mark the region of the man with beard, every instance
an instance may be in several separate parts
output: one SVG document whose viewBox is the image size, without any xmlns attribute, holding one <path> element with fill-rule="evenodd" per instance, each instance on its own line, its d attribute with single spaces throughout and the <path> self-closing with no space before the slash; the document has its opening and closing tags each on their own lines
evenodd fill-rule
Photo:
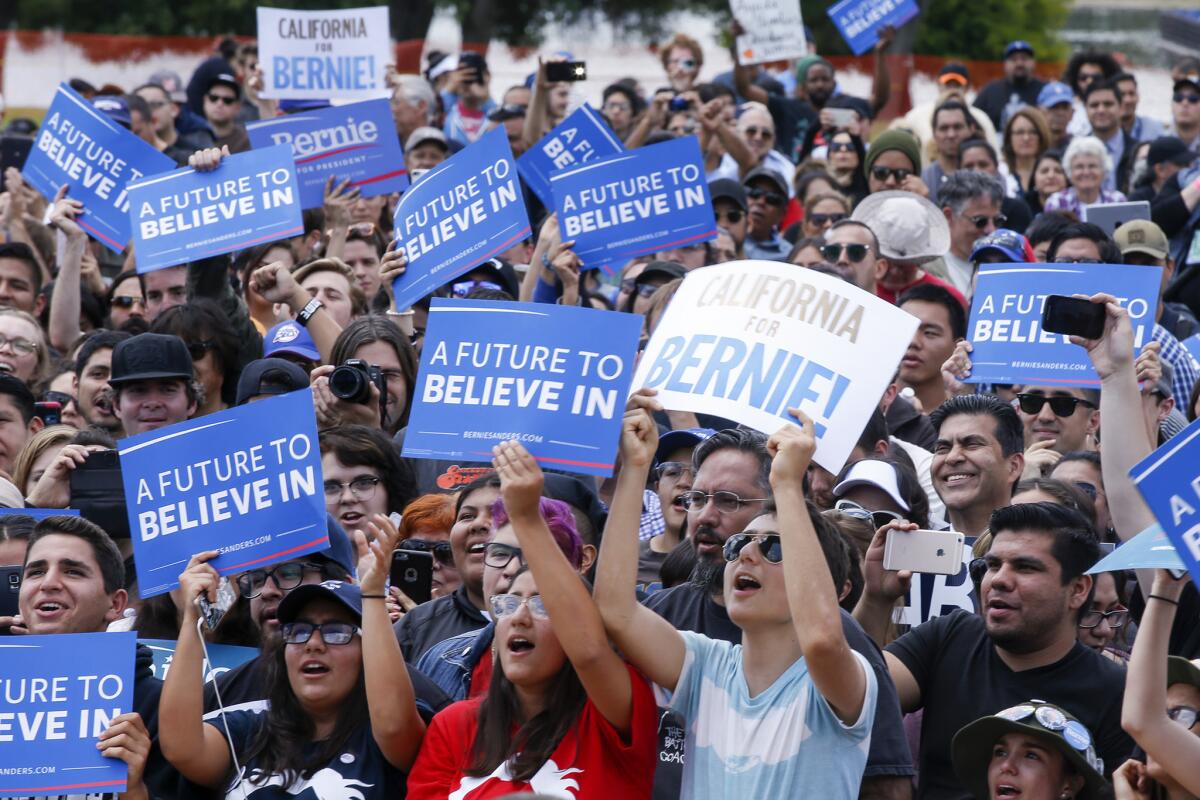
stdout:
<svg viewBox="0 0 1200 800">
<path fill-rule="evenodd" d="M 955 775 L 949 757 L 951 739 L 960 728 L 974 720 L 1038 696 L 1071 712 L 1094 734 L 1096 747 L 1108 772 L 1123 763 L 1133 745 L 1120 726 L 1125 669 L 1076 641 L 1077 623 L 1094 595 L 1093 580 L 1083 572 L 1098 560 L 1101 551 L 1094 531 L 1077 511 L 1052 503 L 1007 505 L 991 515 L 992 544 L 981 564 L 980 614 L 957 609 L 921 625 L 888 645 L 884 654 L 905 712 L 924 710 L 920 745 L 918 798 L 964 798 L 969 794 Z M 864 559 L 865 590 L 854 615 L 877 641 L 884 641 L 895 601 L 907 592 L 912 573 L 885 571 L 882 564 L 888 535 L 898 530 L 916 530 L 912 523 L 892 523 L 878 531 Z"/>
<path fill-rule="evenodd" d="M 974 105 L 988 114 L 996 130 L 1001 130 L 1008 114 L 1015 109 L 1025 105 L 1037 105 L 1038 95 L 1045 83 L 1033 76 L 1036 64 L 1033 48 L 1029 42 L 1018 40 L 1007 44 L 1004 53 L 1004 78 L 990 82 L 976 96 Z"/>
<path fill-rule="evenodd" d="M 108 382 L 111 375 L 112 352 L 118 343 L 132 337 L 128 332 L 98 331 L 89 337 L 79 348 L 75 363 L 74 391 L 80 413 L 89 425 L 101 428 L 115 438 L 120 438 L 123 434 L 121 422 L 112 409 L 112 391 Z"/>
<path fill-rule="evenodd" d="M 766 448 L 767 437 L 759 432 L 727 428 L 698 443 L 692 455 L 693 487 L 683 495 L 687 510 L 686 531 L 696 550 L 697 565 L 690 582 L 651 594 L 645 605 L 680 629 L 740 644 L 743 631 L 731 621 L 724 606 L 723 589 L 725 562 L 722 546 L 731 535 L 742 532 L 753 519 L 760 516 L 771 489 L 769 479 L 771 460 Z M 848 614 L 842 611 L 843 632 L 850 647 L 868 659 L 876 673 L 880 691 L 860 798 L 909 798 L 912 771 L 894 690 L 888 679 L 878 649 Z M 660 760 L 655 778 L 655 798 L 679 797 L 680 762 L 672 760 L 679 748 L 660 741 Z M 673 716 L 660 725 L 660 739 L 674 725 L 683 727 Z"/>
</svg>

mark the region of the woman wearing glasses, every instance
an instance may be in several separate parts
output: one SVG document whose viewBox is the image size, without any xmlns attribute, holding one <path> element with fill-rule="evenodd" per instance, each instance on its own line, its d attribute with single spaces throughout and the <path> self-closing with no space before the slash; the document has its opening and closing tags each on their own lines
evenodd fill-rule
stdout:
<svg viewBox="0 0 1200 800">
<path fill-rule="evenodd" d="M 657 709 L 649 684 L 610 647 L 602 621 L 586 587 L 541 514 L 543 475 L 536 462 L 521 445 L 508 441 L 494 449 L 504 505 L 529 570 L 518 570 L 505 592 L 491 595 L 490 604 L 495 626 L 492 669 L 487 694 L 452 705 L 434 718 L 408 782 L 408 800 L 495 798 L 520 790 L 554 796 L 599 797 L 650 798 L 656 754 Z"/>
<path fill-rule="evenodd" d="M 271 689 L 266 712 L 232 711 L 209 723 L 203 721 L 202 649 L 196 631 L 198 615 L 195 599 L 203 595 L 214 601 L 219 576 L 207 562 L 218 554 L 213 550 L 193 557 L 179 580 L 186 603 L 177 647 L 160 702 L 160 713 L 172 723 L 161 727 L 159 742 L 164 756 L 186 779 L 211 789 L 225 789 L 227 797 L 248 800 L 283 800 L 311 790 L 325 796 L 402 797 L 404 776 L 415 758 L 425 727 L 417 709 L 414 692 L 384 604 L 384 586 L 399 533 L 384 517 L 371 526 L 374 542 L 357 533 L 359 586 L 339 581 L 297 586 L 282 600 L 277 613 L 282 635 L 268 643 L 267 685 Z"/>
<path fill-rule="evenodd" d="M 26 312 L 11 308 L 0 308 L 0 373 L 13 376 L 32 386 L 45 377 L 49 364 L 49 354 L 42 329 L 34 318 Z"/>
<path fill-rule="evenodd" d="M 415 494 L 415 485 L 409 468 L 399 457 L 389 438 L 378 429 L 360 425 L 347 425 L 320 431 L 320 440 L 326 509 L 349 535 L 360 529 L 378 514 L 386 515 L 399 514 Z"/>
<path fill-rule="evenodd" d="M 1071 140 L 1063 157 L 1063 166 L 1070 182 L 1069 187 L 1050 196 L 1045 202 L 1044 211 L 1070 211 L 1082 220 L 1084 206 L 1094 204 L 1108 204 L 1126 201 L 1126 196 L 1120 191 L 1103 189 L 1102 185 L 1106 177 L 1113 169 L 1112 159 L 1103 142 L 1093 136 L 1077 136 Z"/>
<path fill-rule="evenodd" d="M 1078 641 L 1119 663 L 1125 663 L 1129 658 L 1127 633 L 1130 615 L 1125 603 L 1124 578 L 1123 573 L 1108 572 L 1095 574 L 1093 597 L 1088 609 L 1080 619 L 1078 625 Z"/>
</svg>

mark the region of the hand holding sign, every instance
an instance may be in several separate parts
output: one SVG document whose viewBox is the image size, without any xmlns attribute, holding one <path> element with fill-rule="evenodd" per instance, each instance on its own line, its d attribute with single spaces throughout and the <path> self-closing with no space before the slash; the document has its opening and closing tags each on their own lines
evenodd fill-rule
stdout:
<svg viewBox="0 0 1200 800">
<path fill-rule="evenodd" d="M 83 204 L 78 200 L 67 197 L 68 185 L 63 183 L 56 195 L 51 213 L 50 222 L 51 227 L 61 231 L 70 240 L 81 240 L 86 238 L 86 234 L 76 221 L 76 216 L 83 212 Z"/>
<path fill-rule="evenodd" d="M 202 597 L 211 604 L 217 602 L 217 591 L 220 580 L 219 574 L 208 562 L 220 555 L 218 550 L 210 550 L 193 555 L 179 578 L 179 587 L 171 592 L 172 598 L 176 600 L 176 605 L 181 609 L 182 619 L 181 631 L 194 627 L 199 618 L 198 600 Z"/>
<path fill-rule="evenodd" d="M 408 260 L 397 238 L 388 243 L 384 256 L 381 260 L 379 271 L 381 283 L 391 301 L 390 305 L 394 306 L 394 282 L 404 274 L 407 268 Z"/>
<path fill-rule="evenodd" d="M 151 746 L 151 739 L 140 714 L 135 711 L 116 716 L 105 731 L 100 735 L 97 747 L 104 757 L 124 761 L 128 767 L 127 790 L 121 795 L 125 798 L 133 798 L 146 791 L 142 781 L 147 760 Z"/>
<path fill-rule="evenodd" d="M 514 440 L 509 440 L 494 446 L 492 463 L 501 481 L 501 493 L 507 513 L 512 518 L 520 518 L 539 515 L 539 505 L 544 483 L 543 473 L 536 461 L 520 443 Z"/>
<path fill-rule="evenodd" d="M 189 166 L 199 172 L 210 172 L 220 166 L 222 159 L 230 156 L 228 145 L 224 145 L 219 148 L 215 147 L 202 149 L 195 152 L 189 157 Z"/>
</svg>

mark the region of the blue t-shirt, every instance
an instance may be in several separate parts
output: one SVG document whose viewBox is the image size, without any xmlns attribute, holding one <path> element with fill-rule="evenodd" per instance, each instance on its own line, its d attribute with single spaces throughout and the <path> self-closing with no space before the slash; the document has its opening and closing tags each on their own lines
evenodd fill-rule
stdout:
<svg viewBox="0 0 1200 800">
<path fill-rule="evenodd" d="M 803 657 L 795 662 L 769 687 L 756 697 L 750 698 L 743 670 L 741 646 L 683 631 L 687 654 L 670 707 L 686 720 L 686 752 L 681 797 L 718 800 L 734 797 L 794 797 L 817 790 L 825 800 L 857 799 L 868 752 L 878 690 L 874 671 L 860 654 L 854 653 L 867 682 L 861 717 L 850 727 L 842 723 L 813 683 Z"/>
</svg>

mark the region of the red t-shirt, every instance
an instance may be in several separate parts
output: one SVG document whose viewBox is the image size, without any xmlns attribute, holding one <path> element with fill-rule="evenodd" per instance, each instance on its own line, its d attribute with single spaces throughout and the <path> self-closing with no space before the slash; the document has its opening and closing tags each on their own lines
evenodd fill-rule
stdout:
<svg viewBox="0 0 1200 800">
<path fill-rule="evenodd" d="M 929 284 L 940 286 L 946 290 L 967 309 L 970 307 L 965 298 L 953 285 L 922 270 L 922 277 L 898 292 L 894 292 L 877 283 L 876 288 L 876 295 L 881 298 L 891 303 L 896 304 L 898 298 L 905 291 L 918 285 Z"/>
<path fill-rule="evenodd" d="M 632 714 L 629 740 L 624 739 L 588 699 L 577 721 L 530 783 L 509 780 L 506 761 L 487 777 L 473 777 L 462 774 L 476 734 L 482 697 L 453 703 L 435 716 L 427 731 L 419 754 L 408 778 L 407 800 L 478 800 L 501 797 L 514 792 L 542 793 L 557 797 L 586 798 L 611 797 L 626 800 L 650 800 L 657 753 L 657 709 L 650 685 L 633 667 L 627 665 L 632 686 Z"/>
</svg>

